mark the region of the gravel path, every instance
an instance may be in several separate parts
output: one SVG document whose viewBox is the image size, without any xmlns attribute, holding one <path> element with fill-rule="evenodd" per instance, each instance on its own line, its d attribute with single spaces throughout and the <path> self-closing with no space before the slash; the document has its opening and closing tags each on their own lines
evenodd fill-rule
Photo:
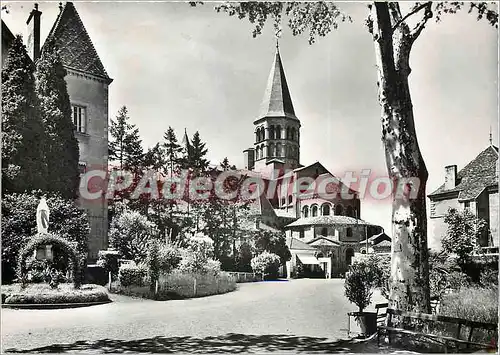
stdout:
<svg viewBox="0 0 500 355">
<path fill-rule="evenodd" d="M 114 303 L 84 308 L 57 310 L 22 310 L 2 309 L 2 351 L 73 352 L 191 352 L 210 353 L 233 352 L 328 352 L 377 352 L 382 349 L 353 342 L 338 341 L 346 338 L 347 312 L 355 310 L 355 306 L 351 305 L 344 296 L 343 279 L 323 280 L 304 279 L 289 281 L 240 284 L 238 290 L 228 294 L 188 300 L 158 302 L 113 295 Z M 375 294 L 374 303 L 382 300 Z"/>
</svg>

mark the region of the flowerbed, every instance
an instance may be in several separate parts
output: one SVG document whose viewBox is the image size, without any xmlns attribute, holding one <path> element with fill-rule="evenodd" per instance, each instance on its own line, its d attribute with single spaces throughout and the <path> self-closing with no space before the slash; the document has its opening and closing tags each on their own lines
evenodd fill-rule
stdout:
<svg viewBox="0 0 500 355">
<path fill-rule="evenodd" d="M 53 289 L 47 284 L 29 284 L 23 289 L 20 284 L 8 285 L 2 286 L 2 302 L 6 304 L 55 304 L 78 303 L 88 303 L 109 301 L 108 293 L 104 287 L 92 284 L 82 285 L 79 289 L 75 289 L 72 284 L 60 284 L 57 289 Z"/>
</svg>

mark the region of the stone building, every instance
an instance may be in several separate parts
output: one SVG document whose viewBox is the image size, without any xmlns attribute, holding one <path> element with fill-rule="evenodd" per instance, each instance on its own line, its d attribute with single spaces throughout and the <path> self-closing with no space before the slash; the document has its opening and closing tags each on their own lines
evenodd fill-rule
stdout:
<svg viewBox="0 0 500 355">
<path fill-rule="evenodd" d="M 248 176 L 260 178 L 264 183 L 260 197 L 257 201 L 259 206 L 257 220 L 260 228 L 271 227 L 277 230 L 285 230 L 292 255 L 292 260 L 286 264 L 288 277 L 296 273 L 299 265 L 312 273 L 316 271 L 327 277 L 345 272 L 355 253 L 361 251 L 360 241 L 384 232 L 382 228 L 361 220 L 361 205 L 358 193 L 344 185 L 319 162 L 306 165 L 300 164 L 300 137 L 301 123 L 295 112 L 278 47 L 277 47 L 259 114 L 253 123 L 255 136 L 253 147 L 244 150 L 245 169 Z"/>
<path fill-rule="evenodd" d="M 80 156 L 79 163 L 82 174 L 88 169 L 101 169 L 107 172 L 108 160 L 108 88 L 113 80 L 108 75 L 96 51 L 81 19 L 73 3 L 68 2 L 64 5 L 59 4 L 60 11 L 51 29 L 47 38 L 54 38 L 60 50 L 61 57 L 67 73 L 65 78 L 72 107 L 72 119 L 75 125 L 75 134 L 79 143 Z M 88 212 L 90 227 L 88 260 L 96 260 L 98 251 L 107 247 L 108 214 L 106 198 L 100 200 L 88 201 L 80 199 L 79 204 Z M 33 61 L 37 60 L 43 47 L 41 43 L 40 32 L 42 14 L 36 3 L 34 8 L 31 12 L 27 21 L 28 35 L 26 46 L 29 54 Z M 2 65 L 13 35 L 2 20 Z"/>
<path fill-rule="evenodd" d="M 498 169 L 498 148 L 491 144 L 461 170 L 457 172 L 457 165 L 445 166 L 445 182 L 435 191 L 428 195 L 430 202 L 430 209 L 429 234 L 428 244 L 431 249 L 441 250 L 441 238 L 445 235 L 447 228 L 444 218 L 450 208 L 461 210 L 467 209 L 488 223 L 489 231 L 482 236 L 480 242 L 481 247 L 498 247 L 499 243 L 498 225 L 499 221 Z"/>
</svg>

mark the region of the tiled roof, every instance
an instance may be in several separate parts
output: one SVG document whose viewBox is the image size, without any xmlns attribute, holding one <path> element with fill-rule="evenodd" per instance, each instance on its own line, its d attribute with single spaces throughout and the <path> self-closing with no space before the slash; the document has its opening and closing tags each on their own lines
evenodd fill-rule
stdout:
<svg viewBox="0 0 500 355">
<path fill-rule="evenodd" d="M 340 246 L 340 243 L 331 239 L 324 237 L 318 237 L 308 242 L 307 244 L 317 246 Z"/>
<path fill-rule="evenodd" d="M 1 20 L 2 26 L 2 41 L 9 45 L 15 38 L 14 34 L 13 34 L 3 20 Z"/>
<path fill-rule="evenodd" d="M 287 237 L 286 239 L 289 249 L 298 250 L 317 250 L 317 249 L 295 238 L 291 237 Z"/>
<path fill-rule="evenodd" d="M 455 192 L 459 192 L 458 200 L 463 201 L 476 199 L 483 190 L 491 186 L 498 185 L 498 177 L 496 174 L 496 166 L 498 159 L 498 147 L 490 146 L 483 151 L 473 160 L 457 173 L 456 186 L 452 189 L 445 190 L 444 184 L 427 196 L 431 198 L 446 193 Z"/>
<path fill-rule="evenodd" d="M 287 225 L 286 228 L 296 227 L 303 226 L 320 226 L 343 225 L 359 225 L 368 226 L 373 224 L 367 222 L 360 219 L 353 218 L 353 217 L 334 215 L 330 215 L 326 216 L 321 216 L 301 218 L 294 222 Z"/>
<path fill-rule="evenodd" d="M 382 233 L 369 237 L 368 240 L 369 244 L 374 245 L 374 246 L 384 242 L 389 242 L 389 244 L 390 246 L 391 238 L 383 232 Z M 360 241 L 360 244 L 364 244 L 366 243 L 366 239 Z"/>
<path fill-rule="evenodd" d="M 59 48 L 61 57 L 65 66 L 86 73 L 107 79 L 109 79 L 108 75 L 79 16 L 72 2 L 67 2 L 60 12 L 47 38 L 54 37 Z"/>
<path fill-rule="evenodd" d="M 285 116 L 290 118 L 297 119 L 294 110 L 282 63 L 278 48 L 277 49 L 269 77 L 267 86 L 257 120 L 266 117 L 277 117 Z"/>
</svg>

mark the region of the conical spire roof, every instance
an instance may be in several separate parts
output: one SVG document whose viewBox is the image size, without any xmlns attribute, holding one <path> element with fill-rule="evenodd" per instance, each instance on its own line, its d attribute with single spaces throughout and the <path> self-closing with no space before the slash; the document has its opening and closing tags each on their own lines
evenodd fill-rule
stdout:
<svg viewBox="0 0 500 355">
<path fill-rule="evenodd" d="M 61 57 L 65 66 L 74 69 L 106 79 L 111 80 L 108 75 L 94 47 L 89 35 L 86 30 L 75 7 L 72 2 L 66 2 L 65 6 L 60 6 L 60 12 L 48 36 L 54 38 L 60 50 Z"/>
<path fill-rule="evenodd" d="M 266 89 L 257 120 L 266 117 L 281 117 L 285 116 L 293 119 L 297 119 L 292 102 L 284 71 L 279 51 L 279 47 L 277 46 Z"/>
</svg>

